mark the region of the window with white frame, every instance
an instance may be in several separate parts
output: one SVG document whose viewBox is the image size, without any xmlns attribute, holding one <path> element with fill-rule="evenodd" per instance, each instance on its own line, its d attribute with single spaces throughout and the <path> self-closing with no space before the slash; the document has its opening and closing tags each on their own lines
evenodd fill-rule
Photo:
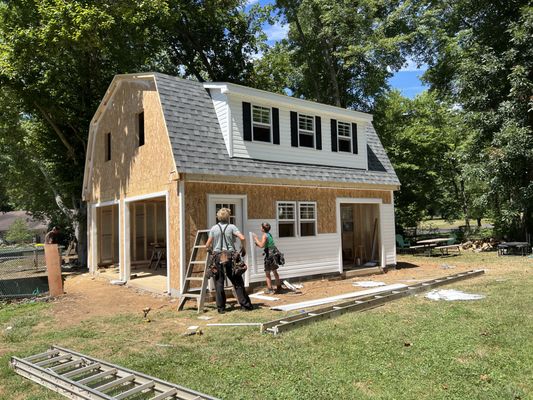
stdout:
<svg viewBox="0 0 533 400">
<path fill-rule="evenodd" d="M 315 130 L 314 117 L 309 115 L 299 114 L 298 117 L 298 125 L 299 147 L 304 147 L 315 148 Z"/>
<path fill-rule="evenodd" d="M 352 153 L 352 143 L 351 124 L 349 123 L 339 121 L 337 122 L 338 140 L 338 151 L 343 152 L 347 152 Z"/>
<path fill-rule="evenodd" d="M 252 105 L 252 127 L 253 141 L 271 142 L 271 109 L 266 107 Z"/>
<path fill-rule="evenodd" d="M 298 202 L 299 216 L 300 236 L 315 236 L 316 234 L 317 219 L 316 214 L 316 203 L 312 202 Z"/>
<path fill-rule="evenodd" d="M 296 202 L 278 202 L 277 205 L 278 234 L 279 237 L 296 237 Z"/>
</svg>

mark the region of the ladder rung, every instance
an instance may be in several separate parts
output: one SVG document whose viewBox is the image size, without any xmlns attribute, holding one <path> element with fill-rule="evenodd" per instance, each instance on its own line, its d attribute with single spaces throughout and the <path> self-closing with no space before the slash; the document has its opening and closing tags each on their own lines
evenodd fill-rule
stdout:
<svg viewBox="0 0 533 400">
<path fill-rule="evenodd" d="M 198 294 L 188 293 L 184 293 L 181 297 L 183 297 L 198 298 L 202 295 Z"/>
<path fill-rule="evenodd" d="M 100 391 L 104 391 L 115 387 L 127 382 L 130 382 L 135 380 L 135 376 L 131 374 L 130 374 L 123 377 L 113 381 L 100 386 L 95 387 L 94 389 Z"/>
<path fill-rule="evenodd" d="M 100 368 L 101 365 L 98 363 L 93 363 L 93 364 L 70 371 L 64 374 L 62 374 L 63 377 L 67 377 L 67 378 L 79 375 L 86 372 L 94 370 Z"/>
<path fill-rule="evenodd" d="M 279 320 L 279 323 L 284 324 L 286 324 L 290 322 L 290 321 L 281 320 L 280 322 Z"/>
<path fill-rule="evenodd" d="M 203 281 L 204 278 L 202 277 L 187 277 L 186 280 L 195 281 Z"/>
<path fill-rule="evenodd" d="M 71 359 L 73 355 L 69 354 L 59 356 L 50 358 L 43 361 L 41 361 L 35 364 L 36 366 L 43 367 L 49 364 L 51 364 L 55 362 L 67 359 Z"/>
<path fill-rule="evenodd" d="M 149 389 L 155 386 L 155 383 L 152 381 L 145 383 L 138 386 L 122 393 L 118 395 L 114 396 L 114 399 L 120 400 L 132 395 L 143 391 L 144 390 Z"/>
<path fill-rule="evenodd" d="M 179 392 L 174 388 L 172 389 L 167 391 L 156 396 L 151 398 L 150 400 L 163 400 L 168 398 L 177 394 Z"/>
<path fill-rule="evenodd" d="M 31 356 L 23 359 L 26 361 L 28 361 L 30 362 L 41 358 L 58 355 L 60 353 L 59 350 L 49 350 L 49 351 Z"/>
<path fill-rule="evenodd" d="M 205 264 L 207 260 L 202 260 L 204 261 L 191 261 L 190 264 Z"/>
<path fill-rule="evenodd" d="M 195 245 L 194 248 L 206 248 L 206 246 L 204 245 Z"/>
<path fill-rule="evenodd" d="M 82 364 L 84 360 L 78 359 L 76 360 L 75 360 L 60 364 L 50 368 L 51 371 L 56 372 L 62 369 L 73 366 L 78 364 Z"/>
<path fill-rule="evenodd" d="M 116 368 L 111 369 L 91 376 L 77 381 L 77 383 L 82 384 L 86 384 L 90 382 L 104 378 L 111 375 L 115 375 L 118 372 Z"/>
<path fill-rule="evenodd" d="M 315 313 L 311 313 L 311 312 L 306 315 L 311 316 L 316 316 L 320 314 Z"/>
</svg>

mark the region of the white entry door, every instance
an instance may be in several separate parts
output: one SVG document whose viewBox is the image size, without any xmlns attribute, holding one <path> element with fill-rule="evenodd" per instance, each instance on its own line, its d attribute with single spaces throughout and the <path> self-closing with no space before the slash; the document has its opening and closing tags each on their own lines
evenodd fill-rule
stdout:
<svg viewBox="0 0 533 400">
<path fill-rule="evenodd" d="M 211 195 L 209 199 L 208 222 L 208 227 L 210 227 L 217 223 L 216 213 L 222 208 L 227 208 L 231 210 L 230 223 L 236 225 L 239 230 L 244 234 L 245 227 L 243 225 L 244 220 L 243 215 L 243 202 L 242 198 L 220 197 L 211 197 Z M 238 240 L 237 241 L 237 247 L 239 247 Z"/>
</svg>

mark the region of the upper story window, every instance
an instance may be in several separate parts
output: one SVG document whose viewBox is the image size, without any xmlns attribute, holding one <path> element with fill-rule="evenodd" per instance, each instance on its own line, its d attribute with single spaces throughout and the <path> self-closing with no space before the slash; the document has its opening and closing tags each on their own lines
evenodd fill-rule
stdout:
<svg viewBox="0 0 533 400">
<path fill-rule="evenodd" d="M 138 140 L 138 145 L 139 147 L 144 145 L 145 143 L 145 129 L 144 116 L 144 112 L 140 112 L 137 116 L 137 120 Z"/>
<path fill-rule="evenodd" d="M 271 142 L 271 110 L 272 109 L 260 106 L 252 105 L 252 127 L 253 141 Z"/>
<path fill-rule="evenodd" d="M 315 118 L 309 115 L 299 114 L 298 117 L 298 131 L 299 147 L 304 147 L 315 148 Z"/>
<path fill-rule="evenodd" d="M 337 138 L 338 136 L 338 151 L 343 152 L 347 152 L 352 153 L 352 139 L 351 124 L 339 121 L 337 123 L 338 133 Z"/>
<path fill-rule="evenodd" d="M 110 161 L 111 159 L 111 134 L 110 132 L 105 134 L 105 161 Z"/>
</svg>

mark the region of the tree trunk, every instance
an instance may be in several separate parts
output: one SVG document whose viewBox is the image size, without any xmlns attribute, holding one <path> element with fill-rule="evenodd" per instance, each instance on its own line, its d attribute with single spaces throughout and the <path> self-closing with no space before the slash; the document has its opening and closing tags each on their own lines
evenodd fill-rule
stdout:
<svg viewBox="0 0 533 400">
<path fill-rule="evenodd" d="M 88 248 L 87 225 L 87 203 L 82 202 L 77 212 L 77 220 L 75 228 L 75 233 L 78 243 L 78 259 L 79 265 L 83 268 L 87 268 L 88 264 Z"/>
</svg>

